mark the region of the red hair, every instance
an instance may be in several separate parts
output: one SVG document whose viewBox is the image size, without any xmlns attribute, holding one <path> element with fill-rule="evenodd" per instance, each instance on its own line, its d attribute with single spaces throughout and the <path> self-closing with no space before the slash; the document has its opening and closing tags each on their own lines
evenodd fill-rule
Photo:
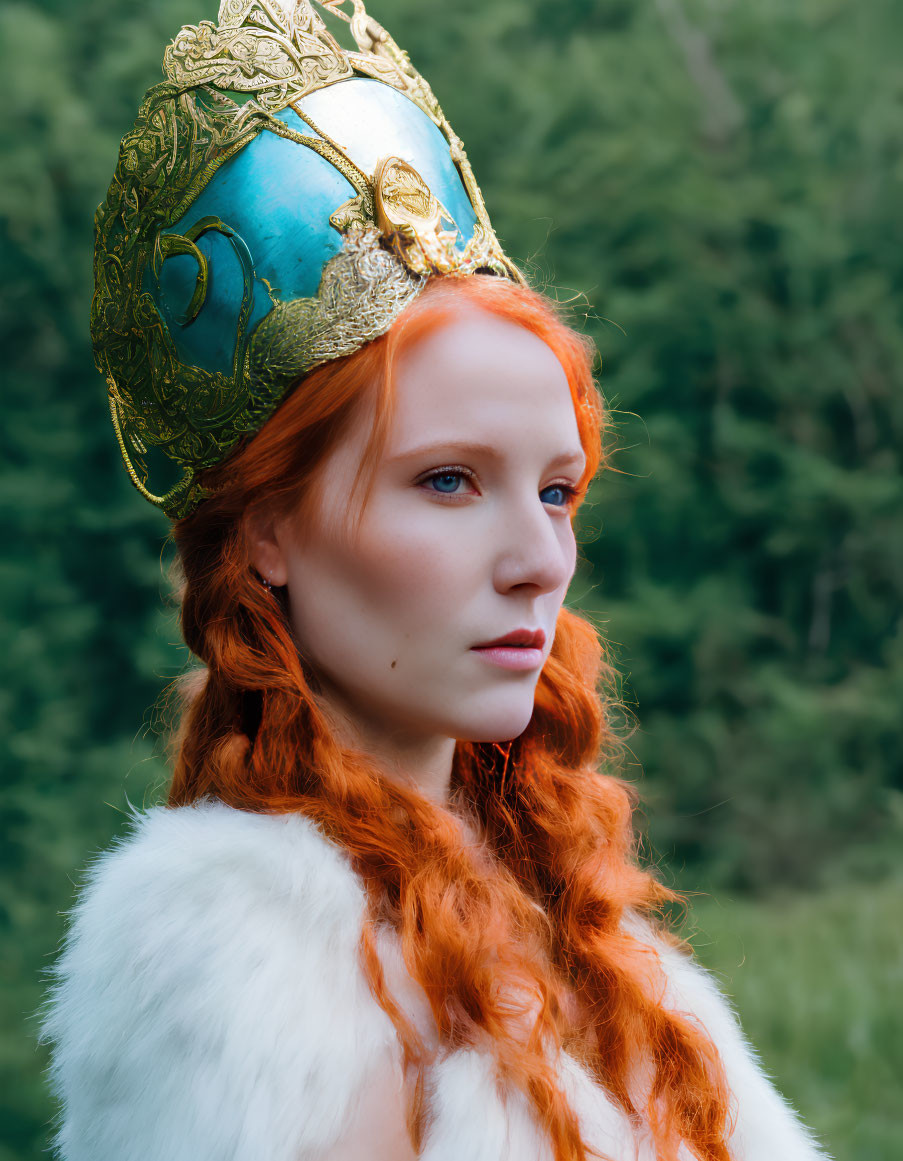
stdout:
<svg viewBox="0 0 903 1161">
<path fill-rule="evenodd" d="M 187 685 L 169 805 L 211 796 L 239 809 L 262 812 L 301 812 L 344 848 L 367 888 L 371 918 L 361 938 L 362 962 L 375 996 L 394 1022 L 413 1077 L 423 1077 L 424 1046 L 389 994 L 375 949 L 373 924 L 388 921 L 398 933 L 407 968 L 426 992 L 444 1044 L 490 1046 L 501 1077 L 526 1093 L 552 1141 L 556 1161 L 582 1161 L 588 1155 L 574 1114 L 556 1081 L 548 1049 L 563 1046 L 576 1054 L 631 1116 L 649 1120 L 661 1159 L 675 1159 L 682 1140 L 701 1161 L 727 1161 L 727 1088 L 716 1049 L 695 1024 L 661 1007 L 663 977 L 655 953 L 622 923 L 628 911 L 648 916 L 676 896 L 636 864 L 632 788 L 597 768 L 616 747 L 601 683 L 612 676 L 597 632 L 585 619 L 562 607 L 552 650 L 541 674 L 529 727 L 509 745 L 458 742 L 453 765 L 451 811 L 384 778 L 368 756 L 342 747 L 330 731 L 318 697 L 316 676 L 300 658 L 281 599 L 264 588 L 250 564 L 243 517 L 262 506 L 299 510 L 326 456 L 337 443 L 366 391 L 377 391 L 378 420 L 360 472 L 374 466 L 391 417 L 393 368 L 404 351 L 468 304 L 520 325 L 546 341 L 567 373 L 587 461 L 581 494 L 601 463 L 605 412 L 592 377 L 593 349 L 539 294 L 490 275 L 434 278 L 384 337 L 311 373 L 256 435 L 204 479 L 213 494 L 173 529 L 183 572 L 182 623 L 186 643 L 207 667 Z M 408 1126 L 416 1148 L 423 1129 L 422 1085 L 414 1080 Z M 638 1069 L 651 1077 L 644 1108 L 635 1107 Z M 465 842 L 462 816 L 481 833 L 481 844 Z"/>
</svg>

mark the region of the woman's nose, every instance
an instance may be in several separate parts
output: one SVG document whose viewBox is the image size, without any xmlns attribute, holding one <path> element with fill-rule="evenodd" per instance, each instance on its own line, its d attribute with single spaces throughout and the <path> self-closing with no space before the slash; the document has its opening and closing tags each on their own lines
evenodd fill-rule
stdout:
<svg viewBox="0 0 903 1161">
<path fill-rule="evenodd" d="M 536 495 L 531 500 L 507 507 L 499 513 L 499 521 L 494 581 L 498 591 L 505 592 L 519 585 L 531 585 L 541 592 L 551 592 L 569 581 L 574 569 L 576 550 L 570 518 L 562 513 L 550 513 L 549 508 Z"/>
</svg>

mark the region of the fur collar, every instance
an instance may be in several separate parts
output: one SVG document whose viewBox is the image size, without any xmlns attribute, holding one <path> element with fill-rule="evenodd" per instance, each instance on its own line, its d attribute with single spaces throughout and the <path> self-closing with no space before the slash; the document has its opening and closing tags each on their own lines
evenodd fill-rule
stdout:
<svg viewBox="0 0 903 1161">
<path fill-rule="evenodd" d="M 62 1108 L 53 1144 L 62 1161 L 315 1161 L 337 1144 L 375 1070 L 401 1069 L 394 1027 L 372 997 L 358 964 L 357 944 L 365 907 L 364 890 L 344 853 L 302 815 L 263 816 L 205 801 L 193 806 L 133 813 L 130 831 L 88 868 L 42 1015 L 42 1040 L 53 1043 L 50 1079 Z M 698 965 L 645 930 L 662 958 L 669 982 L 666 1003 L 700 1019 L 722 1052 L 738 1112 L 732 1148 L 738 1161 L 814 1161 L 823 1155 L 770 1083 L 713 981 Z M 520 1096 L 498 1093 L 489 1059 L 472 1049 L 439 1056 L 431 1077 L 432 1123 L 422 1156 L 425 1161 L 551 1161 L 550 1147 Z M 585 1140 L 611 1161 L 653 1161 L 651 1145 L 574 1060 L 562 1058 L 561 1081 L 581 1121 Z M 393 937 L 385 934 L 379 948 L 393 993 L 427 1036 L 431 1019 L 424 998 L 406 971 Z"/>
</svg>

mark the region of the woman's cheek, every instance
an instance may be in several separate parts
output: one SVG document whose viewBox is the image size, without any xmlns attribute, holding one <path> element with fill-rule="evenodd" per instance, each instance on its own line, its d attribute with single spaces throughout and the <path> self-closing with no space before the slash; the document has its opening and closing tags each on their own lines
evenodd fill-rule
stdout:
<svg viewBox="0 0 903 1161">
<path fill-rule="evenodd" d="M 383 588 L 387 595 L 394 592 L 401 599 L 406 600 L 419 595 L 428 597 L 432 590 L 436 595 L 452 586 L 465 570 L 466 562 L 474 559 L 479 550 L 472 534 L 465 536 L 461 520 L 448 519 L 452 513 L 423 511 L 426 503 L 412 513 L 408 509 L 408 519 L 398 517 L 376 521 L 368 531 L 365 542 L 355 556 L 358 568 L 362 565 L 369 571 L 369 584 Z"/>
</svg>

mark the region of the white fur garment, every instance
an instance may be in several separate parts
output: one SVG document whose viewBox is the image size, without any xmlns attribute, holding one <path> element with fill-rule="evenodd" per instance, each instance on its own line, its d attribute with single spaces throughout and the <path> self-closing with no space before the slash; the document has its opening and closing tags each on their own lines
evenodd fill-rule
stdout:
<svg viewBox="0 0 903 1161">
<path fill-rule="evenodd" d="M 134 812 L 131 833 L 97 858 L 88 871 L 42 1015 L 42 1039 L 53 1043 L 50 1080 L 62 1106 L 54 1141 L 58 1161 L 317 1161 L 338 1144 L 375 1069 L 402 1068 L 395 1029 L 372 995 L 359 965 L 357 947 L 365 906 L 364 890 L 344 852 L 301 815 L 259 816 L 207 801 L 191 806 Z M 771 1084 L 741 1033 L 732 1011 L 708 974 L 684 954 L 662 944 L 646 929 L 656 944 L 669 980 L 666 1004 L 697 1017 L 720 1049 L 736 1104 L 737 1122 L 731 1145 L 737 1161 L 814 1161 L 824 1155 Z M 458 1050 L 437 1058 L 430 1080 L 432 1120 L 421 1156 L 424 1161 L 551 1161 L 551 1148 L 520 1094 L 499 1095 L 489 1058 L 474 1050 Z M 654 1161 L 654 1150 L 576 1061 L 564 1055 L 559 1072 L 588 1144 L 611 1161 Z M 383 932 L 379 948 L 391 990 L 427 1038 L 431 1021 L 422 993 L 406 971 L 393 936 Z"/>
</svg>

